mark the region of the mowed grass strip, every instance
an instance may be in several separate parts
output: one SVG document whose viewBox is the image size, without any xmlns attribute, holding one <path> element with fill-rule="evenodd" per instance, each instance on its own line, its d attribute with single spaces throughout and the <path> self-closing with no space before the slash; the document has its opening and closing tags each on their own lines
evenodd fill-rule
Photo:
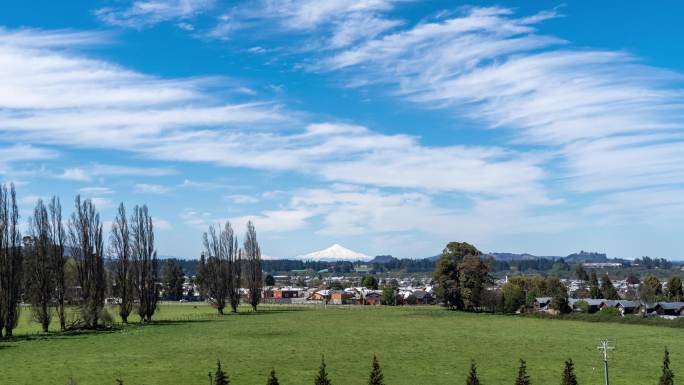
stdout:
<svg viewBox="0 0 684 385">
<path fill-rule="evenodd" d="M 388 385 L 460 384 L 464 382 L 471 358 L 476 360 L 482 384 L 509 384 L 514 382 L 519 358 L 525 359 L 534 384 L 559 384 L 564 359 L 573 358 L 580 384 L 601 384 L 603 373 L 602 362 L 597 347 L 600 339 L 608 337 L 617 348 L 611 355 L 611 385 L 657 384 L 664 347 L 670 348 L 674 373 L 684 375 L 684 334 L 681 330 L 662 327 L 526 318 L 522 317 L 451 312 L 438 307 L 314 307 L 264 306 L 259 313 L 251 313 L 245 306 L 240 314 L 217 317 L 214 310 L 203 304 L 162 304 L 154 324 L 145 326 L 131 325 L 114 331 L 62 335 L 57 333 L 45 336 L 31 335 L 38 327 L 30 322 L 27 308 L 16 334 L 32 336 L 0 344 L 0 384 L 65 384 L 70 375 L 81 385 L 115 384 L 115 378 L 122 378 L 128 385 L 170 385 L 207 384 L 207 372 L 215 368 L 216 360 L 220 359 L 235 385 L 263 385 L 271 368 L 275 368 L 282 384 L 311 384 L 323 353 L 326 358 L 331 378 L 336 385 L 360 385 L 366 383 L 373 354 L 378 356 Z"/>
</svg>

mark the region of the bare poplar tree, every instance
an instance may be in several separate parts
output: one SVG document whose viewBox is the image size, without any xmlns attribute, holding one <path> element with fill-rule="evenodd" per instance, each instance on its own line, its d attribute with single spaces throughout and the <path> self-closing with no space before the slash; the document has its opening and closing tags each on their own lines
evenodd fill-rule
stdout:
<svg viewBox="0 0 684 385">
<path fill-rule="evenodd" d="M 0 184 L 0 337 L 4 328 L 6 337 L 11 337 L 13 330 L 17 324 L 19 316 L 19 304 L 21 299 L 22 279 L 22 268 L 23 262 L 21 246 L 21 236 L 19 230 L 19 213 L 17 208 L 15 186 L 11 184 L 8 192 L 7 186 Z"/>
<path fill-rule="evenodd" d="M 47 209 L 42 200 L 38 200 L 34 209 L 34 213 L 29 222 L 29 230 L 30 236 L 26 237 L 24 243 L 24 249 L 26 284 L 26 288 L 34 319 L 41 325 L 43 332 L 48 332 L 49 325 L 52 317 L 51 306 L 55 289 L 55 277 L 52 262 L 53 247 L 50 237 L 50 221 Z"/>
<path fill-rule="evenodd" d="M 215 226 L 210 226 L 208 232 L 205 232 L 203 236 L 206 253 L 206 261 L 202 267 L 202 280 L 203 286 L 202 290 L 217 309 L 220 314 L 224 314 L 224 310 L 226 305 L 226 299 L 229 294 L 229 289 L 230 279 L 228 269 L 226 238 L 228 237 L 225 230 L 218 234 Z M 231 248 L 233 243 L 231 238 Z"/>
<path fill-rule="evenodd" d="M 49 205 L 49 237 L 52 250 L 51 257 L 51 268 L 53 269 L 54 287 L 54 294 L 60 326 L 60 330 L 64 331 L 66 327 L 65 302 L 66 289 L 65 274 L 65 266 L 66 262 L 65 255 L 65 247 L 66 235 L 62 219 L 61 201 L 55 196 L 53 196 Z"/>
<path fill-rule="evenodd" d="M 229 288 L 229 296 L 232 312 L 236 313 L 240 302 L 240 289 L 242 266 L 242 252 L 239 248 L 238 244 L 238 240 L 236 236 L 234 236 L 233 245 L 228 256 L 229 260 L 229 277 L 230 281 Z M 227 221 L 226 226 L 227 227 L 231 226 Z M 232 235 L 232 228 L 231 233 Z"/>
<path fill-rule="evenodd" d="M 260 300 L 262 287 L 262 278 L 261 255 L 259 245 L 256 236 L 256 232 L 254 226 L 250 220 L 247 225 L 247 229 L 244 241 L 244 250 L 246 262 L 247 275 L 246 278 L 249 291 L 249 301 L 254 311 L 256 311 Z"/>
<path fill-rule="evenodd" d="M 115 263 L 115 278 L 116 292 L 121 300 L 119 304 L 119 315 L 124 323 L 128 323 L 128 319 L 133 307 L 135 292 L 135 288 L 133 284 L 134 277 L 131 259 L 131 238 L 124 204 L 120 203 L 118 213 L 112 225 L 110 237 L 110 252 L 116 260 Z"/>
<path fill-rule="evenodd" d="M 138 313 L 142 322 L 150 322 L 157 308 L 157 304 L 159 296 L 157 285 L 158 279 L 158 264 L 157 253 L 154 246 L 154 239 L 153 222 L 149 214 L 147 206 L 143 205 L 142 207 L 135 206 L 133 215 L 131 219 L 132 245 L 132 254 L 133 264 L 135 271 L 135 285 L 139 303 Z"/>
<path fill-rule="evenodd" d="M 69 232 L 68 241 L 76 263 L 78 280 L 81 290 L 81 313 L 86 327 L 97 328 L 104 305 L 104 300 L 106 285 L 104 267 L 102 226 L 100 218 L 91 200 L 82 201 L 79 194 L 75 199 L 75 211 L 72 215 L 68 225 Z"/>
<path fill-rule="evenodd" d="M 238 244 L 238 240 L 234 233 L 230 222 L 226 221 L 220 236 L 221 253 L 222 253 L 221 259 L 226 262 L 225 278 L 227 282 L 227 294 L 230 304 L 232 312 L 237 312 L 240 300 L 241 261 L 241 255 Z"/>
</svg>

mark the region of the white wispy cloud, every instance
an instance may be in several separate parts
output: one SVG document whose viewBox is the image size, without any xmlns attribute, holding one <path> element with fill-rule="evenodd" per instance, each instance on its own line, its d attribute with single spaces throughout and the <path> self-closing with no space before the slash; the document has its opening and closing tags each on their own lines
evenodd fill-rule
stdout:
<svg viewBox="0 0 684 385">
<path fill-rule="evenodd" d="M 376 236 L 384 234 L 409 232 L 441 235 L 445 239 L 456 234 L 475 240 L 483 240 L 498 234 L 514 234 L 521 231 L 546 232 L 557 232 L 570 225 L 570 217 L 560 214 L 552 216 L 535 212 L 536 202 L 534 197 L 519 196 L 515 197 L 478 198 L 473 201 L 472 205 L 460 208 L 443 207 L 436 203 L 431 195 L 418 192 L 385 192 L 379 189 L 348 185 L 336 185 L 331 188 L 311 189 L 302 189 L 293 194 L 289 208 L 315 214 L 323 217 L 324 226 L 318 231 L 322 234 L 340 236 L 370 234 Z"/>
<path fill-rule="evenodd" d="M 205 36 L 222 39 L 230 39 L 238 30 L 253 29 L 262 31 L 266 29 L 298 34 L 302 34 L 315 32 L 316 37 L 298 48 L 307 50 L 320 49 L 331 49 L 345 47 L 357 42 L 372 38 L 403 24 L 403 21 L 386 17 L 385 12 L 394 8 L 396 4 L 408 2 L 407 0 L 329 0 L 325 1 L 309 0 L 262 0 L 240 4 L 232 8 L 217 19 L 216 26 Z"/>
<path fill-rule="evenodd" d="M 222 217 L 206 211 L 202 212 L 190 209 L 186 209 L 180 215 L 181 220 L 186 224 L 201 231 L 206 231 L 209 226 L 216 225 L 221 225 L 229 220 L 234 228 L 239 234 L 245 229 L 248 222 L 252 221 L 259 232 L 263 232 L 269 234 L 275 234 L 282 233 L 304 229 L 309 226 L 308 220 L 316 214 L 305 210 L 296 209 L 264 210 L 257 214 L 244 215 L 240 215 L 233 217 Z"/>
<path fill-rule="evenodd" d="M 85 198 L 90 199 L 94 206 L 99 210 L 114 207 L 114 203 L 111 199 L 107 198 L 99 197 L 87 197 Z M 112 224 L 106 224 L 106 222 L 103 222 L 104 229 L 105 228 L 110 228 Z"/>
<path fill-rule="evenodd" d="M 264 209 L 251 214 L 238 215 L 228 218 L 208 212 L 187 209 L 180 215 L 184 223 L 199 230 L 205 230 L 210 225 L 230 220 L 234 228 L 242 229 L 248 220 L 254 222 L 261 235 L 272 237 L 285 233 L 306 230 L 314 231 L 318 236 L 334 239 L 372 239 L 373 249 L 379 252 L 394 252 L 396 256 L 414 257 L 434 247 L 455 237 L 485 244 L 490 243 L 498 237 L 525 233 L 556 234 L 578 225 L 580 221 L 577 214 L 561 210 L 551 214 L 538 210 L 534 197 L 517 196 L 513 197 L 478 198 L 462 208 L 442 204 L 444 196 L 411 191 L 388 191 L 381 189 L 349 184 L 334 184 L 323 188 L 301 188 L 279 194 L 288 198 L 278 209 Z"/>
<path fill-rule="evenodd" d="M 206 12 L 215 6 L 215 0 L 136 0 L 134 1 L 126 2 L 122 5 L 101 8 L 95 11 L 95 14 L 99 19 L 108 24 L 123 27 L 138 29 L 151 26 L 162 22 L 171 21 L 181 21 L 177 24 L 180 28 L 192 31 L 191 24 L 182 21 L 190 19 L 202 13 Z"/>
<path fill-rule="evenodd" d="M 66 168 L 62 173 L 58 175 L 59 178 L 68 180 L 79 181 L 89 181 L 93 178 L 86 171 L 80 168 Z"/>
<path fill-rule="evenodd" d="M 234 194 L 230 195 L 227 195 L 225 198 L 229 201 L 236 204 L 253 204 L 259 202 L 258 198 L 254 196 L 241 194 Z"/>
<path fill-rule="evenodd" d="M 13 45 L 25 48 L 32 48 L 36 49 L 43 48 L 69 48 L 91 46 L 110 42 L 111 36 L 105 33 L 99 32 L 87 32 L 64 29 L 60 30 L 39 30 L 26 28 L 16 29 L 9 29 L 0 25 L 0 42 L 6 44 L 10 41 Z"/>
<path fill-rule="evenodd" d="M 297 114 L 267 101 L 237 104 L 222 102 L 204 90 L 200 79 L 158 79 L 73 52 L 47 46 L 27 49 L 12 39 L 6 30 L 0 37 L 0 61 L 13 64 L 0 67 L 0 81 L 9 85 L 0 92 L 0 132 L 31 142 L 81 148 L 100 148 L 131 152 L 143 157 L 167 161 L 202 162 L 223 166 L 300 172 L 327 180 L 393 187 L 407 187 L 431 190 L 502 194 L 530 194 L 546 200 L 541 181 L 544 175 L 539 165 L 545 157 L 522 154 L 500 148 L 457 146 L 430 147 L 422 145 L 416 136 L 380 134 L 362 126 L 333 122 L 304 125 L 296 118 Z M 121 176 L 126 175 L 155 176 L 168 175 L 172 170 L 137 167 L 92 165 L 71 167 L 63 172 L 62 178 L 87 182 L 98 176 Z M 44 31 L 32 31 L 38 36 Z"/>
<path fill-rule="evenodd" d="M 96 177 L 113 176 L 131 176 L 156 177 L 176 174 L 175 170 L 168 168 L 142 167 L 131 166 L 96 164 L 86 166 L 67 168 L 60 174 L 56 175 L 58 178 L 77 181 L 90 181 Z"/>
<path fill-rule="evenodd" d="M 81 39 L 89 43 L 93 37 L 76 33 L 68 38 L 68 32 L 60 32 L 59 38 L 52 37 L 55 33 L 36 30 L 22 30 L 21 38 L 15 39 L 16 33 L 0 29 L 0 83 L 4 84 L 0 91 L 0 130 L 19 141 L 48 143 L 91 148 L 130 148 L 143 147 L 161 137 L 184 134 L 188 130 L 253 123 L 267 124 L 287 120 L 275 104 L 269 103 L 247 103 L 235 104 L 221 103 L 203 91 L 204 86 L 210 79 L 160 79 L 123 68 L 111 63 L 86 57 L 71 50 L 63 50 L 62 42 Z M 216 86 L 221 84 L 220 79 L 213 79 Z M 51 39 L 40 40 L 44 33 Z M 53 47 L 48 44 L 53 40 L 57 41 Z M 34 40 L 42 42 L 37 48 Z M 23 45 L 26 40 L 30 42 L 28 46 Z"/>
<path fill-rule="evenodd" d="M 454 16 L 435 21 L 426 21 L 361 43 L 322 57 L 309 69 L 324 72 L 335 71 L 346 76 L 348 85 L 358 87 L 382 84 L 393 86 L 393 95 L 432 109 L 441 109 L 511 133 L 511 145 L 541 145 L 560 162 L 561 179 L 565 179 L 570 190 L 589 192 L 631 188 L 684 182 L 684 175 L 681 171 L 683 138 L 681 119 L 684 113 L 682 75 L 643 64 L 641 59 L 625 52 L 579 48 L 560 38 L 539 33 L 537 25 L 547 19 L 561 16 L 552 10 L 529 16 L 516 16 L 514 10 L 497 7 L 469 7 Z"/>
<path fill-rule="evenodd" d="M 599 224 L 612 226 L 623 225 L 645 224 L 656 228 L 661 226 L 668 227 L 668 223 L 678 223 L 684 215 L 684 196 L 681 189 L 670 187 L 653 187 L 651 188 L 636 188 L 632 190 L 614 192 L 603 195 L 590 205 L 582 209 L 581 214 L 587 217 L 596 218 Z"/>
<path fill-rule="evenodd" d="M 164 231 L 169 231 L 174 229 L 173 225 L 169 221 L 160 218 L 154 217 L 153 220 L 153 224 L 155 229 L 158 229 Z"/>
<path fill-rule="evenodd" d="M 94 187 L 85 187 L 81 188 L 78 190 L 80 194 L 94 196 L 106 195 L 110 195 L 114 193 L 115 192 L 111 189 L 107 187 L 96 186 Z"/>
<path fill-rule="evenodd" d="M 59 152 L 52 150 L 43 148 L 25 144 L 15 144 L 15 145 L 4 147 L 0 147 L 0 164 L 36 160 L 40 160 L 53 159 L 59 156 Z"/>
<path fill-rule="evenodd" d="M 148 194 L 156 194 L 160 195 L 162 194 L 166 194 L 171 191 L 168 187 L 162 185 L 156 184 L 139 183 L 134 185 L 134 189 L 137 193 Z"/>
</svg>

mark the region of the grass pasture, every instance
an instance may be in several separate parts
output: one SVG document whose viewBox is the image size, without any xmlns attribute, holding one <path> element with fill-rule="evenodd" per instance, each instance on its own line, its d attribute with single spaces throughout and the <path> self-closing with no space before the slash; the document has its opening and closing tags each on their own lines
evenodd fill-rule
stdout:
<svg viewBox="0 0 684 385">
<path fill-rule="evenodd" d="M 608 338 L 617 346 L 611 357 L 611 385 L 636 385 L 657 383 L 664 346 L 670 347 L 675 375 L 684 376 L 684 332 L 680 329 L 652 326 L 586 322 L 451 312 L 437 307 L 330 307 L 324 308 L 277 306 L 264 306 L 262 311 L 253 315 L 245 307 L 242 314 L 217 317 L 214 310 L 203 304 L 162 304 L 154 325 L 141 326 L 131 325 L 112 332 L 36 335 L 37 325 L 29 322 L 27 310 L 15 341 L 0 342 L 0 385 L 64 384 L 71 375 L 82 385 L 114 384 L 117 377 L 122 377 L 127 385 L 201 385 L 207 383 L 207 372 L 215 367 L 216 358 L 220 358 L 235 385 L 265 385 L 268 372 L 274 367 L 282 384 L 301 385 L 312 384 L 321 354 L 325 354 L 330 374 L 334 385 L 360 385 L 366 382 L 373 353 L 378 355 L 388 385 L 442 385 L 464 383 L 470 359 L 476 359 L 482 384 L 510 384 L 514 381 L 519 357 L 526 359 L 533 384 L 559 384 L 563 361 L 569 357 L 574 359 L 580 384 L 602 384 L 602 364 L 597 348 L 600 338 Z"/>
</svg>

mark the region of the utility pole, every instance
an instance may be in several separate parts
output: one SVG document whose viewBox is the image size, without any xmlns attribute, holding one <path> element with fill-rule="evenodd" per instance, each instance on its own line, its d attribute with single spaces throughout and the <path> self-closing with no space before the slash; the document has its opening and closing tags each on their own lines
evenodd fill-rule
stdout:
<svg viewBox="0 0 684 385">
<path fill-rule="evenodd" d="M 614 347 L 609 346 L 609 341 L 606 339 L 603 340 L 602 339 L 598 348 L 603 353 L 604 367 L 604 377 L 605 385 L 609 385 L 608 358 L 608 351 L 614 349 Z"/>
</svg>

